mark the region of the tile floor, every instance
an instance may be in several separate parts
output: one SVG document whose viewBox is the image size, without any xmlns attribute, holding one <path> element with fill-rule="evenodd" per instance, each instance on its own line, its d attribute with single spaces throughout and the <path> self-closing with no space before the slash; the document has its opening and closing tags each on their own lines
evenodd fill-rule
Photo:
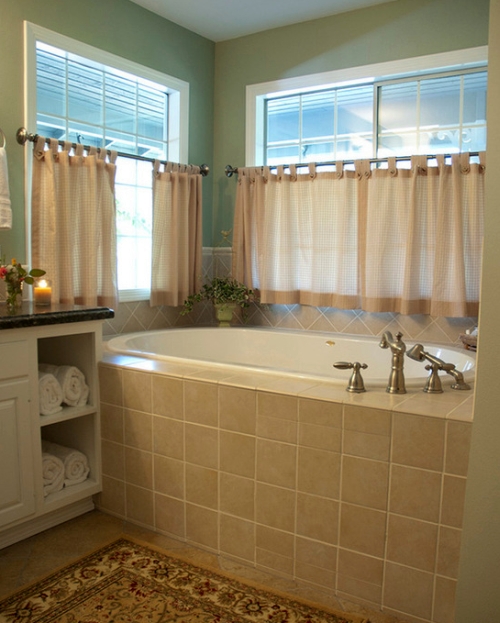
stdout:
<svg viewBox="0 0 500 623">
<path fill-rule="evenodd" d="M 121 536 L 129 535 L 156 546 L 173 555 L 177 554 L 197 564 L 233 573 L 240 577 L 260 583 L 267 587 L 294 594 L 294 586 L 282 579 L 269 576 L 250 568 L 238 567 L 227 561 L 222 561 L 216 556 L 167 537 L 150 531 L 96 510 L 0 550 L 0 599 L 31 583 L 36 581 Z M 379 613 L 369 612 L 356 605 L 338 602 L 331 604 L 333 608 L 364 614 L 370 619 L 370 623 L 405 623 L 399 619 Z"/>
</svg>

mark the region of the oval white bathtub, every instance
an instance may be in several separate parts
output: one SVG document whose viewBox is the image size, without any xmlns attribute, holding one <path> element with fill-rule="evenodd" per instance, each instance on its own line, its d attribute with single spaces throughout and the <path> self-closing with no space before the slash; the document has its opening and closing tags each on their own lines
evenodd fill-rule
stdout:
<svg viewBox="0 0 500 623">
<path fill-rule="evenodd" d="M 379 347 L 380 337 L 370 337 L 319 332 L 261 328 L 232 327 L 224 328 L 197 327 L 133 333 L 110 338 L 105 344 L 106 351 L 185 364 L 222 367 L 237 374 L 245 370 L 292 376 L 337 384 L 346 384 L 352 371 L 335 369 L 332 364 L 341 361 L 366 363 L 369 367 L 361 372 L 367 389 L 387 386 L 391 368 L 391 351 Z M 424 345 L 425 350 L 448 363 L 452 363 L 464 374 L 466 382 L 473 382 L 475 373 L 475 353 L 450 346 Z M 429 373 L 425 369 L 426 362 L 417 362 L 405 356 L 404 371 L 407 387 L 424 386 Z M 444 384 L 453 382 L 451 376 L 440 373 Z M 406 342 L 408 349 L 416 342 Z"/>
</svg>

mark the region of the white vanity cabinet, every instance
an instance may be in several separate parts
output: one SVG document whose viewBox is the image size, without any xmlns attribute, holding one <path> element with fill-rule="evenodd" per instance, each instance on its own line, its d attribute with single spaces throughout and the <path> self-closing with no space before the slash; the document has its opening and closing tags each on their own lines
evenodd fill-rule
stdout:
<svg viewBox="0 0 500 623">
<path fill-rule="evenodd" d="M 95 319 L 0 330 L 0 548 L 25 538 L 95 508 L 92 497 L 101 490 L 100 420 L 97 364 L 101 356 L 102 332 L 102 319 Z M 85 406 L 73 407 L 63 406 L 62 410 L 51 415 L 40 415 L 38 369 L 39 363 L 74 366 L 82 372 L 89 387 L 89 397 Z M 84 481 L 45 495 L 42 474 L 42 443 L 43 439 L 82 452 L 87 458 L 91 470 Z"/>
</svg>

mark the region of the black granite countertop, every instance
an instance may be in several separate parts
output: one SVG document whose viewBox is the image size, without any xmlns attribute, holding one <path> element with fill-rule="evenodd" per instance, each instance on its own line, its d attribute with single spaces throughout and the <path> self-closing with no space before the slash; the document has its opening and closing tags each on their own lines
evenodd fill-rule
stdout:
<svg viewBox="0 0 500 623">
<path fill-rule="evenodd" d="M 23 301 L 22 307 L 14 311 L 7 309 L 6 303 L 0 303 L 0 330 L 38 326 L 71 323 L 105 319 L 114 317 L 114 311 L 106 307 L 88 307 L 84 306 L 55 304 L 50 306 L 37 306 L 33 302 Z"/>
</svg>

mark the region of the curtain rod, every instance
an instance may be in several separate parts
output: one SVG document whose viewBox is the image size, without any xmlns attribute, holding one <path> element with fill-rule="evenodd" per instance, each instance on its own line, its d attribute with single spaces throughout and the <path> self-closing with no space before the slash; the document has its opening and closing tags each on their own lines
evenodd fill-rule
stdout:
<svg viewBox="0 0 500 623">
<path fill-rule="evenodd" d="M 230 165 L 225 166 L 225 173 L 227 177 L 232 177 L 232 175 L 238 173 L 238 167 L 233 167 Z M 370 164 L 386 162 L 388 161 L 388 157 L 382 158 L 359 159 L 362 160 L 368 160 Z M 336 165 L 338 161 L 326 161 L 324 162 L 314 163 L 318 166 L 329 166 Z M 396 161 L 411 161 L 412 156 L 395 156 Z M 355 160 L 343 160 L 339 161 L 344 165 L 351 165 L 355 163 Z M 270 168 L 275 169 L 279 166 L 283 166 L 285 169 L 289 169 L 291 165 L 268 165 Z M 296 163 L 292 166 L 301 167 L 307 167 L 311 163 L 307 162 L 308 163 Z M 479 157 L 479 152 L 469 152 L 469 157 Z M 426 155 L 426 159 L 435 159 L 438 155 Z M 445 159 L 451 158 L 452 154 L 444 154 Z M 247 167 L 250 168 L 259 168 L 258 166 L 256 167 Z M 265 167 L 261 166 L 262 170 Z"/>
<path fill-rule="evenodd" d="M 17 142 L 21 145 L 25 145 L 26 142 L 36 142 L 39 136 L 38 134 L 28 133 L 25 128 L 22 127 L 17 130 L 16 135 Z M 136 160 L 149 162 L 153 163 L 156 159 L 144 156 L 120 152 L 116 152 L 118 156 L 130 158 Z M 207 176 L 210 170 L 208 164 L 199 165 L 201 176 Z M 65 142 L 59 139 L 58 144 L 64 146 Z M 84 151 L 89 151 L 90 147 L 88 146 L 83 146 Z M 76 143 L 72 143 L 73 149 L 76 149 L 77 145 Z M 50 138 L 46 138 L 46 143 L 50 142 Z M 110 150 L 105 150 L 108 155 L 111 153 Z M 99 153 L 102 148 L 96 148 Z"/>
</svg>

